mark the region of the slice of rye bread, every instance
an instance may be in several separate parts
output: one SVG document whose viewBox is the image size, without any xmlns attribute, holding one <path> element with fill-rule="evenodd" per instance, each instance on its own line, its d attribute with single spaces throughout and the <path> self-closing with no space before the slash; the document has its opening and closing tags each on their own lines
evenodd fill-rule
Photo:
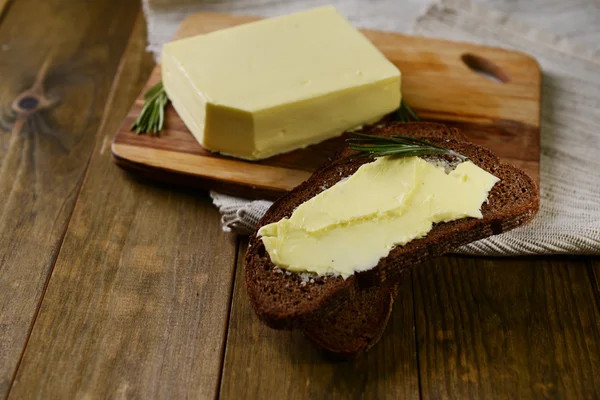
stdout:
<svg viewBox="0 0 600 400">
<path fill-rule="evenodd" d="M 488 150 L 466 141 L 456 131 L 439 124 L 418 122 L 420 123 L 396 123 L 370 133 L 384 136 L 397 135 L 423 138 L 463 154 L 480 167 L 501 179 L 489 193 L 488 200 L 482 207 L 483 219 L 466 218 L 446 223 L 436 224 L 426 236 L 395 248 L 372 269 L 355 274 L 348 278 L 310 276 L 282 271 L 272 263 L 261 240 L 255 233 L 251 236 L 246 258 L 246 286 L 250 301 L 259 318 L 270 327 L 278 329 L 291 329 L 306 326 L 342 304 L 360 295 L 360 290 L 388 282 L 397 283 L 409 268 L 465 244 L 512 229 L 529 221 L 539 209 L 539 196 L 537 187 L 533 180 L 522 171 L 510 165 L 501 163 L 497 157 Z M 373 160 L 363 157 L 354 157 L 356 153 L 344 149 L 339 155 L 319 168 L 309 179 L 276 201 L 261 220 L 258 227 L 289 217 L 299 205 L 353 173 L 363 164 Z"/>
</svg>

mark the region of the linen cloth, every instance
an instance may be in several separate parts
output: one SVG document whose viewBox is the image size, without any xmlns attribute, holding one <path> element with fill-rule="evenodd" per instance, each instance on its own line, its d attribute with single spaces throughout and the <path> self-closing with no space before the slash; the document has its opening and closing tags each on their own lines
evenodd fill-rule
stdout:
<svg viewBox="0 0 600 400">
<path fill-rule="evenodd" d="M 208 2 L 195 0 L 145 0 L 145 9 L 148 20 L 149 49 L 158 57 L 162 44 L 170 39 L 182 19 L 189 13 L 204 10 L 272 16 L 331 3 L 358 27 L 395 31 L 410 32 L 421 35 L 488 44 L 522 51 L 535 57 L 543 68 L 540 187 L 540 212 L 529 225 L 461 247 L 454 252 L 463 254 L 503 256 L 540 254 L 600 254 L 600 55 L 598 41 L 589 41 L 590 36 L 600 39 L 600 28 L 591 23 L 591 33 L 573 28 L 569 33 L 588 44 L 584 45 L 523 22 L 511 14 L 493 10 L 473 0 L 443 0 L 433 3 L 416 0 L 402 2 L 386 0 L 365 2 L 360 0 L 336 1 L 301 0 L 272 3 L 266 0 Z M 211 192 L 214 203 L 220 210 L 224 229 L 243 234 L 251 233 L 271 203 L 263 200 L 253 201 Z M 578 18 L 586 21 L 600 16 L 600 10 L 591 9 Z M 501 0 L 489 0 L 499 4 Z M 579 12 L 574 9 L 572 15 Z"/>
</svg>

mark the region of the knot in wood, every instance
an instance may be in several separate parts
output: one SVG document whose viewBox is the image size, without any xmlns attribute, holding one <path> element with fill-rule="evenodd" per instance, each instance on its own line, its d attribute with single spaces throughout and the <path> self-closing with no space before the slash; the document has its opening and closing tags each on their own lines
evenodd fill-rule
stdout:
<svg viewBox="0 0 600 400">
<path fill-rule="evenodd" d="M 20 109 L 29 111 L 38 107 L 39 101 L 37 98 L 30 96 L 26 96 L 28 97 L 21 98 L 18 103 L 18 106 Z"/>
<path fill-rule="evenodd" d="M 26 117 L 39 111 L 43 109 L 48 108 L 54 103 L 46 98 L 43 93 L 39 93 L 37 90 L 28 89 L 20 94 L 13 100 L 12 105 L 12 109 L 16 112 L 18 117 Z"/>
</svg>

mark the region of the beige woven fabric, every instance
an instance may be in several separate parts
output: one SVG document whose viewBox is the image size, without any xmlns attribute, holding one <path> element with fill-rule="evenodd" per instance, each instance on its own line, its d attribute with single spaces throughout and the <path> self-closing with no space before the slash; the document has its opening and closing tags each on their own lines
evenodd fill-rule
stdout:
<svg viewBox="0 0 600 400">
<path fill-rule="evenodd" d="M 408 31 L 417 17 L 423 14 L 432 0 L 287 0 L 275 1 L 271 0 L 143 0 L 144 10 L 147 16 L 149 49 L 158 56 L 162 45 L 172 37 L 183 18 L 190 13 L 202 11 L 225 12 L 235 14 L 257 15 L 267 17 L 275 16 L 326 5 L 332 5 L 356 26 L 375 29 L 394 31 Z"/>
<path fill-rule="evenodd" d="M 539 214 L 531 224 L 511 232 L 474 243 L 461 249 L 463 253 L 483 255 L 551 254 L 560 253 L 587 254 L 600 254 L 600 57 L 597 52 L 583 48 L 544 31 L 533 29 L 503 13 L 493 12 L 486 8 L 466 0 L 449 0 L 431 8 L 416 24 L 415 32 L 419 34 L 441 36 L 451 39 L 473 41 L 521 50 L 536 57 L 544 71 L 542 91 L 542 148 L 540 177 L 541 205 Z"/>
<path fill-rule="evenodd" d="M 444 0 L 433 5 L 423 12 L 423 2 L 396 2 L 389 1 L 369 2 L 372 13 L 361 13 L 360 9 L 365 2 L 349 1 L 333 3 L 357 25 L 374 28 L 407 31 L 409 18 L 414 22 L 414 33 L 489 44 L 520 50 L 535 56 L 544 69 L 543 88 L 541 183 L 541 209 L 535 220 L 528 226 L 463 247 L 456 252 L 476 255 L 569 254 L 600 254 L 600 55 L 595 47 L 579 45 L 540 29 L 535 29 L 507 14 L 495 11 L 469 0 Z M 215 204 L 222 212 L 224 229 L 245 233 L 251 232 L 270 204 L 266 201 L 252 201 L 211 193 Z M 268 6 L 266 1 L 253 0 L 246 3 L 248 8 L 235 8 L 236 2 L 211 3 L 210 10 L 271 15 L 319 5 L 324 2 L 314 1 L 294 1 Z M 148 13 L 150 20 L 150 48 L 157 50 L 173 33 L 157 32 L 156 27 L 167 20 Z M 193 3 L 185 6 L 185 12 L 206 8 Z"/>
</svg>

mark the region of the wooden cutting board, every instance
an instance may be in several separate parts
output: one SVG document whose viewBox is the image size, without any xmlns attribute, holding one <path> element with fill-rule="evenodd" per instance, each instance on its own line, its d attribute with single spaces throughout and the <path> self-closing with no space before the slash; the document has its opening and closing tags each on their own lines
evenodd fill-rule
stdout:
<svg viewBox="0 0 600 400">
<path fill-rule="evenodd" d="M 441 122 L 458 127 L 474 142 L 493 150 L 501 159 L 525 170 L 537 181 L 539 177 L 540 144 L 539 139 L 541 70 L 536 60 L 526 54 L 491 47 L 368 30 L 362 32 L 402 71 L 402 95 L 422 119 Z M 198 144 L 170 105 L 166 111 L 165 129 L 159 136 L 137 135 L 129 130 L 142 109 L 143 97 L 141 93 L 124 121 L 111 146 L 115 162 L 122 168 L 153 179 L 206 188 L 241 196 L 257 198 L 276 198 L 308 178 L 312 171 L 343 145 L 343 138 L 337 138 L 303 149 L 280 155 L 258 162 L 249 162 L 208 152 Z M 175 38 L 183 38 L 252 21 L 260 18 L 211 13 L 200 13 L 188 17 L 179 28 Z M 158 64 L 150 76 L 144 91 L 162 79 Z"/>
</svg>

